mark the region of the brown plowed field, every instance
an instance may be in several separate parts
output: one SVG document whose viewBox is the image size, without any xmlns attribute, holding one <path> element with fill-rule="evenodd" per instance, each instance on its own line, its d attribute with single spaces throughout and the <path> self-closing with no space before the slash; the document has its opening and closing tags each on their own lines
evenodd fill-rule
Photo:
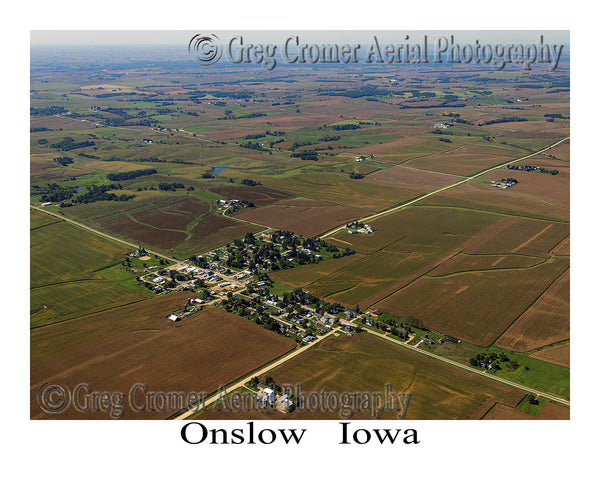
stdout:
<svg viewBox="0 0 600 480">
<path fill-rule="evenodd" d="M 89 383 L 93 392 L 120 392 L 125 394 L 125 419 L 151 419 L 166 418 L 176 412 L 164 411 L 137 413 L 129 402 L 128 393 L 135 384 L 142 383 L 151 391 L 174 392 L 211 392 L 293 349 L 295 342 L 258 326 L 249 321 L 210 306 L 174 324 L 165 317 L 175 310 L 182 308 L 191 293 L 181 292 L 167 295 L 71 321 L 56 324 L 36 330 L 31 336 L 31 418 L 73 419 L 78 418 L 111 419 L 108 412 L 78 412 L 72 407 L 61 415 L 48 415 L 39 408 L 36 397 L 39 388 L 43 383 L 55 384 L 62 383 L 72 391 L 79 383 Z M 136 405 L 143 404 L 144 396 L 136 396 Z"/>
<path fill-rule="evenodd" d="M 365 178 L 365 182 L 395 187 L 402 187 L 425 193 L 457 182 L 461 177 L 436 173 L 427 171 L 422 171 L 402 166 L 397 166 L 374 173 Z"/>
<path fill-rule="evenodd" d="M 368 215 L 369 211 L 360 208 L 328 205 L 309 207 L 305 206 L 281 205 L 276 204 L 270 206 L 253 209 L 246 209 L 237 214 L 236 218 L 290 231 L 307 237 L 311 237 L 324 232 L 352 220 Z"/>
<path fill-rule="evenodd" d="M 508 150 L 496 148 L 471 145 L 464 145 L 459 148 L 453 150 L 419 158 L 406 162 L 406 164 L 419 169 L 430 170 L 436 172 L 467 176 L 508 161 L 512 158 L 518 157 L 516 153 L 512 153 Z"/>
<path fill-rule="evenodd" d="M 527 268 L 544 262 L 543 258 L 518 255 L 473 255 L 459 254 L 444 262 L 432 271 L 427 274 L 432 277 L 441 276 L 456 273 L 472 271 L 503 269 Z"/>
<path fill-rule="evenodd" d="M 533 353 L 531 357 L 548 362 L 553 364 L 570 368 L 570 343 L 560 345 L 558 346 L 552 347 Z"/>
<path fill-rule="evenodd" d="M 515 322 L 497 341 L 498 346 L 506 349 L 521 352 L 529 351 L 547 345 L 568 339 L 570 334 L 570 320 L 569 316 L 570 294 L 570 275 L 568 270 L 528 309 Z"/>
<path fill-rule="evenodd" d="M 466 253 L 473 254 L 510 254 L 547 256 L 548 252 L 559 242 L 569 234 L 569 224 L 554 223 L 511 217 L 503 217 L 474 235 L 462 245 Z"/>
<path fill-rule="evenodd" d="M 107 221 L 101 224 L 102 228 L 121 236 L 132 240 L 164 250 L 167 250 L 177 245 L 185 240 L 187 236 L 186 233 L 179 231 L 172 231 L 141 224 L 125 216 L 122 216 L 115 219 Z"/>
<path fill-rule="evenodd" d="M 273 204 L 279 200 L 290 198 L 292 196 L 285 192 L 273 189 L 263 186 L 256 186 L 252 187 L 246 186 L 234 186 L 224 186 L 211 189 L 209 190 L 213 192 L 228 198 L 250 201 L 260 206 Z"/>
<path fill-rule="evenodd" d="M 554 257 L 544 264 L 524 271 L 515 271 L 509 270 L 456 274 L 446 277 L 423 277 L 398 292 L 375 305 L 375 307 L 398 316 L 411 315 L 421 319 L 426 326 L 436 331 L 443 332 L 479 346 L 489 346 L 547 289 L 549 285 L 568 268 L 568 262 Z M 513 350 L 506 344 L 498 341 L 499 346 Z"/>
<path fill-rule="evenodd" d="M 570 255 L 570 236 L 567 237 L 551 251 L 552 254 L 559 255 Z"/>
<path fill-rule="evenodd" d="M 199 216 L 205 214 L 209 211 L 209 205 L 195 199 L 186 199 L 181 201 L 175 202 L 162 207 L 158 207 L 133 214 L 132 217 L 139 222 L 146 224 L 159 229 L 185 231 L 189 223 Z"/>
<path fill-rule="evenodd" d="M 231 241 L 236 238 L 244 236 L 247 232 L 256 232 L 263 229 L 255 225 L 239 222 L 221 215 L 209 214 L 201 219 L 194 227 L 192 231 L 193 236 L 191 240 L 185 244 L 185 250 L 188 251 L 192 249 L 198 253 Z"/>
<path fill-rule="evenodd" d="M 536 416 L 530 415 L 524 412 L 499 403 L 497 403 L 484 415 L 483 420 L 568 420 L 570 417 L 570 410 L 567 408 L 553 403 L 547 402 L 542 408 L 541 412 Z"/>
<path fill-rule="evenodd" d="M 570 212 L 567 206 L 556 205 L 519 191 L 519 185 L 506 190 L 502 190 L 479 182 L 474 181 L 439 193 L 420 202 L 421 205 L 455 206 L 465 208 L 484 210 L 501 213 L 514 214 L 569 222 Z M 499 178 L 507 177 L 511 175 L 502 174 Z"/>
</svg>

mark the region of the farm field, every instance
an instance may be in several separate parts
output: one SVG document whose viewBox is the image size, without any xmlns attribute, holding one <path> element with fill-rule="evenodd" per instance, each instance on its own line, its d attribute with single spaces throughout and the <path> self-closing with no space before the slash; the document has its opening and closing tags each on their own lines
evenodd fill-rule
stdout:
<svg viewBox="0 0 600 480">
<path fill-rule="evenodd" d="M 569 310 L 570 286 L 570 271 L 566 271 L 563 275 L 554 282 L 506 331 L 498 340 L 497 344 L 503 348 L 520 352 L 528 351 L 568 339 L 570 335 Z"/>
<path fill-rule="evenodd" d="M 235 216 L 235 218 L 293 232 L 308 237 L 315 236 L 339 225 L 368 214 L 368 210 L 352 207 L 344 207 L 327 203 L 313 206 L 295 205 L 290 201 L 283 205 L 276 204 L 255 209 L 246 209 Z"/>
<path fill-rule="evenodd" d="M 34 389 L 45 382 L 94 381 L 94 389 L 125 389 L 142 380 L 151 390 L 212 391 L 302 344 L 313 346 L 272 373 L 278 382 L 299 382 L 308 388 L 381 390 L 387 376 L 397 389 L 415 389 L 408 418 L 564 418 L 565 410 L 549 402 L 533 407 L 523 404 L 524 393 L 360 333 L 362 327 L 400 338 L 411 332 L 411 345 L 468 364 L 476 353 L 503 353 L 520 363 L 489 374 L 569 399 L 570 141 L 535 154 L 570 135 L 570 76 L 568 60 L 553 71 L 479 70 L 482 65 L 440 64 L 389 70 L 383 65 L 314 65 L 278 66 L 277 73 L 245 64 L 219 64 L 201 73 L 187 55 L 159 49 L 141 50 L 134 64 L 130 53 L 107 46 L 76 57 L 60 50 L 30 52 L 30 203 L 58 216 L 30 213 L 32 416 L 43 417 L 35 408 Z M 325 312 L 342 322 L 353 314 L 359 314 L 350 331 L 319 343 L 305 337 L 330 329 Z M 195 295 L 213 305 L 175 324 L 164 318 Z M 139 247 L 137 252 L 59 219 L 75 221 Z M 270 246 L 264 236 L 245 236 L 268 229 L 288 230 L 307 238 L 282 235 Z M 284 418 L 322 418 L 320 414 L 293 413 Z M 509 178 L 517 181 L 505 189 L 490 183 Z M 295 269 L 282 258 L 300 251 Z M 338 253 L 315 241 L 315 237 L 339 248 Z M 224 313 L 227 308 L 258 323 Z M 367 223 L 370 234 L 354 232 Z M 170 416 L 151 412 L 144 419 Z"/>
<path fill-rule="evenodd" d="M 568 420 L 570 417 L 570 413 L 569 409 L 553 403 L 547 402 L 542 408 L 541 412 L 536 416 L 529 415 L 526 413 L 511 407 L 497 403 L 483 416 L 482 420 L 521 420 L 526 419 L 549 420 Z"/>
<path fill-rule="evenodd" d="M 513 149 L 509 149 L 492 147 L 486 147 L 474 145 L 461 145 L 452 150 L 429 156 L 425 156 L 404 162 L 404 165 L 408 165 L 415 168 L 454 175 L 469 176 L 494 166 L 508 161 L 512 158 L 518 158 L 520 152 Z"/>
<path fill-rule="evenodd" d="M 441 331 L 479 346 L 488 346 L 498 338 L 558 277 L 568 269 L 568 261 L 557 258 L 551 258 L 541 265 L 522 270 L 493 270 L 485 273 L 477 272 L 469 272 L 441 277 L 424 277 L 380 302 L 374 306 L 399 316 L 411 315 L 421 319 L 425 325 L 434 330 Z M 500 342 L 506 347 L 506 342 Z"/>
<path fill-rule="evenodd" d="M 570 366 L 570 343 L 564 344 L 547 348 L 534 353 L 531 356 L 536 359 L 545 361 L 556 365 L 563 366 L 569 368 Z"/>
<path fill-rule="evenodd" d="M 39 409 L 35 400 L 37 389 L 45 382 L 59 382 L 72 389 L 81 382 L 89 383 L 94 391 L 127 392 L 136 384 L 145 384 L 149 391 L 210 393 L 227 383 L 261 366 L 294 348 L 294 342 L 262 328 L 246 320 L 213 307 L 209 307 L 176 323 L 165 318 L 174 310 L 183 307 L 190 292 L 179 292 L 36 330 L 31 336 L 31 419 L 50 417 Z M 149 411 L 137 413 L 125 397 L 124 419 L 158 419 L 170 417 L 175 411 Z M 72 408 L 58 417 L 66 419 L 111 419 L 109 412 L 78 412 Z M 142 394 L 135 402 L 139 406 L 145 400 Z"/>
<path fill-rule="evenodd" d="M 455 369 L 362 332 L 352 337 L 331 337 L 321 342 L 318 347 L 305 352 L 269 373 L 278 384 L 301 385 L 304 393 L 319 392 L 325 389 L 329 392 L 383 392 L 385 383 L 390 383 L 394 393 L 406 392 L 411 394 L 405 418 L 409 420 L 424 419 L 460 419 L 479 418 L 481 407 L 490 401 L 498 402 L 514 408 L 525 395 L 516 389 L 494 382 L 462 370 Z M 341 419 L 339 410 L 324 412 L 295 412 L 285 415 L 254 413 L 246 414 L 244 418 L 309 419 Z M 210 419 L 234 419 L 237 415 L 209 410 L 195 417 Z M 371 415 L 366 412 L 356 412 L 351 418 L 355 420 L 370 419 Z M 390 420 L 396 418 L 397 412 L 382 412 L 380 418 Z"/>
<path fill-rule="evenodd" d="M 68 223 L 32 210 L 31 219 L 30 243 L 31 247 L 30 266 L 30 325 L 34 327 L 62 321 L 99 310 L 145 299 L 148 295 L 124 287 L 100 277 L 95 271 L 121 261 L 131 249 L 115 243 Z"/>
</svg>

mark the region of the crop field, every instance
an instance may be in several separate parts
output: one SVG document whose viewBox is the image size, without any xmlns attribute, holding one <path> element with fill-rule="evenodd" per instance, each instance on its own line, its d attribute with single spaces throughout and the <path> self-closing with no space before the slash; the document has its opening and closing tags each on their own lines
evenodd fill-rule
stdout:
<svg viewBox="0 0 600 480">
<path fill-rule="evenodd" d="M 106 221 L 101 224 L 102 228 L 130 240 L 137 241 L 145 245 L 162 250 L 167 251 L 186 240 L 187 235 L 184 231 L 176 230 L 170 230 L 155 227 L 141 223 L 133 218 L 126 216 L 122 216 L 117 218 Z"/>
<path fill-rule="evenodd" d="M 550 286 L 514 323 L 497 341 L 498 346 L 519 352 L 528 351 L 568 339 L 570 334 L 569 310 L 570 286 L 570 274 L 568 270 Z"/>
<path fill-rule="evenodd" d="M 526 419 L 549 420 L 568 420 L 570 417 L 570 410 L 567 408 L 550 402 L 546 402 L 539 414 L 536 416 L 529 415 L 526 413 L 511 407 L 497 403 L 483 416 L 482 420 L 522 420 Z"/>
<path fill-rule="evenodd" d="M 425 193 L 458 182 L 462 177 L 420 170 L 403 166 L 395 166 L 370 175 L 366 179 L 367 182 L 385 186 L 401 187 L 409 189 L 413 189 L 421 193 Z"/>
<path fill-rule="evenodd" d="M 431 277 L 442 276 L 456 273 L 460 273 L 472 271 L 480 271 L 502 269 L 526 269 L 543 263 L 546 259 L 537 257 L 520 255 L 475 255 L 461 253 L 444 262 L 427 274 Z"/>
<path fill-rule="evenodd" d="M 551 251 L 552 254 L 557 255 L 570 255 L 570 236 L 568 236 L 560 243 L 553 249 Z"/>
<path fill-rule="evenodd" d="M 135 384 L 145 384 L 149 391 L 178 392 L 200 392 L 209 393 L 293 349 L 294 342 L 258 326 L 246 320 L 210 306 L 174 324 L 166 318 L 173 310 L 183 307 L 190 292 L 179 292 L 75 320 L 37 329 L 31 336 L 31 419 L 49 418 L 37 405 L 36 392 L 42 383 L 62 383 L 71 389 L 81 382 L 90 384 L 94 391 L 124 392 L 126 396 Z M 139 419 L 166 418 L 177 412 L 173 411 L 149 411 L 142 413 L 132 411 L 126 397 L 124 419 Z M 58 417 L 67 419 L 84 418 L 110 419 L 109 413 L 101 412 L 80 413 L 71 408 Z M 141 396 L 136 399 L 136 405 L 141 405 L 145 397 Z"/>
<path fill-rule="evenodd" d="M 534 358 L 557 365 L 569 368 L 570 366 L 570 343 L 560 345 L 551 347 L 539 351 L 532 354 L 532 358 Z"/>
<path fill-rule="evenodd" d="M 479 272 L 470 272 L 448 275 L 444 277 L 422 277 L 407 287 L 382 301 L 375 306 L 398 316 L 411 315 L 421 319 L 426 326 L 437 331 L 442 331 L 476 345 L 487 346 L 496 340 L 549 286 L 557 278 L 568 269 L 568 261 L 557 258 L 551 258 L 543 264 L 523 270 L 494 270 L 483 273 Z M 501 342 L 506 348 L 506 342 Z"/>
<path fill-rule="evenodd" d="M 186 200 L 175 204 L 171 204 L 165 207 L 161 208 L 143 211 L 132 215 L 133 219 L 138 222 L 162 230 L 176 230 L 185 231 L 187 225 L 201 215 L 209 212 L 209 205 L 193 200 Z"/>
<path fill-rule="evenodd" d="M 100 269 L 120 261 L 131 249 L 117 244 L 53 217 L 32 210 L 30 238 L 31 251 L 30 258 L 30 326 L 34 327 L 62 321 L 99 310 L 142 300 L 149 296 L 135 290 L 123 287 L 103 278 L 94 272 Z"/>
<path fill-rule="evenodd" d="M 365 257 L 359 253 L 341 258 L 327 260 L 314 264 L 303 265 L 290 269 L 277 271 L 270 274 L 271 278 L 276 281 L 295 288 L 301 288 L 313 282 L 315 278 L 321 278 L 330 275 L 352 263 L 356 262 Z"/>
<path fill-rule="evenodd" d="M 334 227 L 370 213 L 366 210 L 354 207 L 346 207 L 327 203 L 313 206 L 300 205 L 296 206 L 287 201 L 285 205 L 276 204 L 255 209 L 245 209 L 235 217 L 239 219 L 293 232 L 307 237 L 311 237 L 327 231 Z"/>
<path fill-rule="evenodd" d="M 420 205 L 452 206 L 463 208 L 482 210 L 510 215 L 568 222 L 570 217 L 570 212 L 568 206 L 559 206 L 520 192 L 519 184 L 507 190 L 502 190 L 483 183 L 473 181 L 468 183 L 439 193 L 422 201 Z M 500 174 L 498 179 L 512 176 L 506 172 L 512 172 L 512 170 L 507 170 Z"/>
<path fill-rule="evenodd" d="M 435 343 L 418 347 L 461 357 L 503 348 L 519 359 L 521 367 L 493 374 L 568 397 L 569 283 L 570 225 L 570 142 L 519 160 L 570 135 L 569 64 L 554 71 L 523 75 L 521 71 L 473 72 L 474 66 L 428 64 L 427 68 L 387 71 L 366 66 L 281 68 L 282 76 L 266 71 L 251 73 L 247 65 L 217 65 L 199 77 L 195 62 L 152 63 L 162 49 L 143 55 L 153 73 L 126 69 L 117 50 L 90 51 L 85 63 L 58 50 L 49 57 L 32 49 L 30 75 L 30 203 L 53 213 L 187 264 L 189 258 L 269 227 L 308 236 L 356 253 L 335 259 L 322 251 L 325 261 L 272 272 L 259 266 L 242 282 L 231 279 L 241 262 L 221 255 L 210 258 L 211 267 L 242 291 L 242 283 L 272 279 L 277 296 L 299 287 L 324 301 L 361 311 L 358 323 L 377 308 L 384 311 L 378 322 L 413 316 L 435 337 Z M 32 395 L 36 385 L 60 379 L 70 384 L 88 376 L 96 389 L 126 389 L 138 377 L 152 389 L 213 390 L 295 347 L 293 341 L 217 309 L 230 307 L 247 315 L 236 299 L 217 296 L 212 307 L 177 323 L 164 320 L 188 294 L 208 298 L 206 287 L 180 272 L 163 294 L 141 278 L 141 270 L 170 268 L 160 256 L 124 257 L 132 250 L 51 216 L 33 212 L 30 217 L 31 257 Z M 409 418 L 529 418 L 531 411 L 518 407 L 524 393 L 366 336 L 330 338 L 275 370 L 276 380 L 300 382 L 310 388 L 381 390 L 385 375 L 390 375 L 396 389 L 415 389 Z M 536 418 L 564 415 L 548 403 L 535 410 Z M 356 220 L 376 229 L 370 234 L 350 233 Z M 253 202 L 224 211 L 220 198 Z M 545 168 L 521 170 L 494 167 L 509 162 Z M 490 184 L 505 177 L 519 182 L 504 190 Z M 436 343 L 450 335 L 463 342 L 450 345 Z M 315 334 L 317 326 L 298 325 L 297 329 Z M 259 303 L 268 301 L 262 289 L 254 296 Z M 293 413 L 285 418 L 321 418 Z M 254 254 L 244 245 L 236 255 Z M 415 326 L 419 337 L 428 331 Z"/>
<path fill-rule="evenodd" d="M 452 150 L 435 155 L 421 157 L 406 161 L 404 164 L 415 168 L 437 172 L 458 175 L 467 176 L 472 175 L 486 169 L 518 157 L 518 153 L 513 150 L 498 148 L 469 145 L 462 145 Z"/>
<path fill-rule="evenodd" d="M 504 217 L 472 237 L 463 245 L 465 252 L 476 254 L 513 254 L 539 256 L 545 256 L 569 234 L 569 224 L 546 222 L 510 217 Z"/>
<path fill-rule="evenodd" d="M 209 214 L 196 223 L 192 230 L 192 236 L 179 248 L 184 254 L 195 253 L 199 253 L 244 236 L 247 232 L 257 232 L 264 229 L 262 227 L 255 225 L 230 219 L 221 215 Z"/>
<path fill-rule="evenodd" d="M 456 249 L 473 234 L 495 220 L 495 216 L 480 212 L 411 207 L 372 221 L 370 225 L 377 226 L 378 230 L 371 235 L 349 234 L 344 231 L 327 238 L 327 241 L 341 247 L 348 247 L 367 256 L 329 275 L 317 279 L 305 287 L 316 295 L 320 295 L 347 305 L 359 305 L 366 307 L 373 304 L 434 268 L 444 259 L 457 253 Z"/>
<path fill-rule="evenodd" d="M 379 211 L 416 196 L 412 190 L 393 187 L 376 185 L 351 179 L 347 176 L 336 173 L 307 173 L 288 177 L 264 179 L 264 183 L 277 189 L 281 189 L 301 196 L 323 200 L 345 206 L 365 209 L 371 212 Z"/>
<path fill-rule="evenodd" d="M 283 199 L 289 198 L 291 195 L 284 192 L 272 189 L 262 186 L 256 186 L 252 187 L 244 186 L 224 186 L 211 189 L 211 191 L 220 195 L 226 198 L 230 198 L 242 200 L 250 201 L 260 206 L 269 205 Z"/>
<path fill-rule="evenodd" d="M 390 383 L 394 393 L 411 393 L 405 418 L 410 420 L 423 419 L 461 419 L 476 418 L 481 406 L 491 400 L 515 407 L 523 397 L 523 393 L 510 387 L 483 378 L 465 371 L 453 368 L 363 333 L 352 337 L 327 338 L 317 347 L 300 355 L 269 373 L 278 384 L 302 385 L 302 392 L 320 392 L 323 388 L 330 392 L 384 392 L 384 385 Z M 287 415 L 274 416 L 279 419 L 342 419 L 339 411 L 330 410 L 317 412 L 293 412 Z M 198 418 L 236 418 L 224 412 L 209 410 Z M 371 415 L 366 412 L 356 412 L 351 419 L 370 419 Z M 381 412 L 381 419 L 395 419 L 398 412 Z M 248 418 L 264 418 L 262 413 L 249 413 Z"/>
</svg>

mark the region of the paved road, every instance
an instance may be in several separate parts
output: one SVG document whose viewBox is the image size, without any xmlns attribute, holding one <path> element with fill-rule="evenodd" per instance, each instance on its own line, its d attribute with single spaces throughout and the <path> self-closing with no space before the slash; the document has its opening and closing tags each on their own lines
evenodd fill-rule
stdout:
<svg viewBox="0 0 600 480">
<path fill-rule="evenodd" d="M 503 168 L 513 163 L 530 158 L 546 151 L 570 139 L 570 137 L 566 137 L 551 145 L 543 149 L 516 159 L 514 159 L 483 171 L 459 181 L 455 183 L 428 193 L 397 206 L 357 220 L 360 222 L 365 222 L 394 212 L 407 207 L 417 202 L 446 190 L 450 189 L 463 184 L 497 169 Z M 321 240 L 339 231 L 347 228 L 344 224 L 320 236 Z"/>
</svg>

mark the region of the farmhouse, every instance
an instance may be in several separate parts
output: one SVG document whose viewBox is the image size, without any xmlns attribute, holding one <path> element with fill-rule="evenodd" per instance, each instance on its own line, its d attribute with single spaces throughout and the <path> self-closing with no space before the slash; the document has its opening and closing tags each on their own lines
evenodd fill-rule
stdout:
<svg viewBox="0 0 600 480">
<path fill-rule="evenodd" d="M 172 314 L 167 318 L 171 321 L 175 322 L 179 320 L 180 319 L 179 316 L 175 315 L 176 314 Z"/>
</svg>

